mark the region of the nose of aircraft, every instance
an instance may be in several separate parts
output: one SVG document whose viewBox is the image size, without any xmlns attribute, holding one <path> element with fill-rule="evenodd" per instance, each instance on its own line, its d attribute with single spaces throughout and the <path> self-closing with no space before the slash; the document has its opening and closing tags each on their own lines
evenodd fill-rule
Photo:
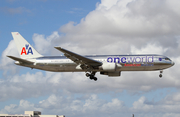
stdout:
<svg viewBox="0 0 180 117">
<path fill-rule="evenodd" d="M 175 64 L 172 60 L 171 65 L 173 66 Z"/>
</svg>

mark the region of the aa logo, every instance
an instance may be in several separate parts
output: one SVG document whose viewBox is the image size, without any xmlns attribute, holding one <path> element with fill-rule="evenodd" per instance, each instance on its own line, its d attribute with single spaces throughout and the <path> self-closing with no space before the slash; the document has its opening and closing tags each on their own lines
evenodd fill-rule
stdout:
<svg viewBox="0 0 180 117">
<path fill-rule="evenodd" d="M 22 48 L 21 55 L 24 55 L 22 54 L 28 55 L 30 52 L 33 56 L 33 52 L 31 47 L 29 47 L 29 44 L 26 44 L 25 47 Z"/>
</svg>

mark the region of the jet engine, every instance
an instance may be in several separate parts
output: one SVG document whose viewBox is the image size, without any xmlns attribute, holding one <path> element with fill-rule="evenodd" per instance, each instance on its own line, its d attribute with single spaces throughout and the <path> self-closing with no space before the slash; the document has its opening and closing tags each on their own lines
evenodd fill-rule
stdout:
<svg viewBox="0 0 180 117">
<path fill-rule="evenodd" d="M 114 63 L 103 63 L 103 65 L 99 67 L 101 70 L 106 71 L 111 71 L 111 72 L 115 71 L 119 71 L 119 70 L 122 66 L 120 64 Z"/>
</svg>

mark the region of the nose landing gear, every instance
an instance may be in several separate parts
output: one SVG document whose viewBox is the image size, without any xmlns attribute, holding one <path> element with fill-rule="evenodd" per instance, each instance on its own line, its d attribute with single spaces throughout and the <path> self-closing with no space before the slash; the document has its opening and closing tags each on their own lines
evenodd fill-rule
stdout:
<svg viewBox="0 0 180 117">
<path fill-rule="evenodd" d="M 91 74 L 87 73 L 86 72 L 86 76 L 90 78 L 92 80 L 97 81 L 97 78 L 95 76 L 96 72 L 92 72 Z"/>
<path fill-rule="evenodd" d="M 160 71 L 159 77 L 162 78 L 162 75 L 163 71 Z"/>
</svg>

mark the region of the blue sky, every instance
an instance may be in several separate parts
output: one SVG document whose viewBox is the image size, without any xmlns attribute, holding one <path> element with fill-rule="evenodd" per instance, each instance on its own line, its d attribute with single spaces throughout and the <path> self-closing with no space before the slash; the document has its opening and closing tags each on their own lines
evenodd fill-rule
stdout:
<svg viewBox="0 0 180 117">
<path fill-rule="evenodd" d="M 29 1 L 19 0 L 5 0 L 0 2 L 0 13 L 1 17 L 0 28 L 0 49 L 1 53 L 0 76 L 0 113 L 19 114 L 29 110 L 38 110 L 45 114 L 54 114 L 65 115 L 68 117 L 79 117 L 77 116 L 90 117 L 94 116 L 103 117 L 115 117 L 119 116 L 124 117 L 131 116 L 134 112 L 135 116 L 144 117 L 157 117 L 161 116 L 166 117 L 180 117 L 179 108 L 180 101 L 179 82 L 180 84 L 178 67 L 180 63 L 180 59 L 179 48 L 180 50 L 179 32 L 180 28 L 179 23 L 180 12 L 179 8 L 180 2 L 177 0 L 168 1 L 156 0 L 93 0 L 90 1 L 86 0 L 33 0 Z M 164 70 L 162 79 L 159 78 L 159 71 L 145 72 L 122 72 L 120 77 L 108 77 L 97 74 L 98 80 L 97 82 L 92 81 L 85 77 L 85 73 L 57 73 L 49 72 L 22 67 L 14 65 L 14 61 L 5 56 L 10 55 L 19 56 L 14 42 L 11 33 L 17 31 L 36 48 L 38 52 L 44 55 L 63 55 L 53 47 L 59 46 L 80 54 L 158 54 L 169 56 L 176 64 L 170 69 Z"/>
<path fill-rule="evenodd" d="M 29 1 L 25 1 L 21 0 L 17 1 L 5 0 L 6 1 L 1 1 L 1 12 L 0 12 L 2 17 L 1 22 L 1 42 L 3 38 L 4 39 L 8 39 L 10 40 L 11 35 L 8 34 L 13 31 L 18 31 L 23 33 L 23 32 L 28 35 L 33 35 L 31 34 L 36 33 L 50 35 L 53 31 L 57 30 L 63 25 L 71 21 L 77 22 L 77 23 L 91 11 L 96 8 L 96 3 L 101 1 L 95 0 L 88 1 L 80 0 L 78 2 L 71 0 L 60 0 L 46 1 L 40 0 L 36 1 L 36 0 Z M 7 41 L 5 45 L 4 43 L 1 47 L 4 47 L 1 49 L 5 49 L 9 41 Z M 8 35 L 9 37 L 8 38 L 4 35 Z M 30 39 L 33 36 L 29 36 Z"/>
</svg>

